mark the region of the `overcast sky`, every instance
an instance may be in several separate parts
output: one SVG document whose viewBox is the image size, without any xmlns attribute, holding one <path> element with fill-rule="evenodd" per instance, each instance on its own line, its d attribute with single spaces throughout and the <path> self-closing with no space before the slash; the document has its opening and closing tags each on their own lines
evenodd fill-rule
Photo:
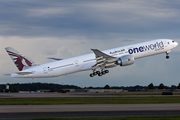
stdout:
<svg viewBox="0 0 180 120">
<path fill-rule="evenodd" d="M 110 73 L 104 76 L 90 78 L 89 75 L 91 71 L 82 72 L 56 78 L 28 79 L 11 78 L 10 76 L 5 76 L 3 74 L 17 72 L 17 69 L 12 61 L 4 49 L 6 47 L 10 46 L 31 59 L 38 64 L 50 62 L 53 61 L 46 58 L 51 57 L 55 57 L 64 59 L 90 53 L 92 53 L 91 48 L 96 48 L 102 50 L 123 46 L 156 39 L 163 38 L 172 39 L 180 43 L 180 0 L 150 0 L 152 1 L 144 0 L 63 0 L 0 0 L 0 74 L 0 84 L 9 83 L 30 83 L 34 82 L 53 83 L 76 85 L 82 87 L 94 86 L 95 87 L 109 85 L 114 86 L 148 85 L 151 83 L 158 86 L 161 82 L 168 86 L 180 84 L 180 77 L 180 48 L 179 46 L 172 50 L 169 61 L 165 59 L 165 53 L 160 55 L 153 56 L 135 60 L 134 64 L 129 66 L 123 67 L 118 66 L 115 68 L 110 69 Z"/>
</svg>

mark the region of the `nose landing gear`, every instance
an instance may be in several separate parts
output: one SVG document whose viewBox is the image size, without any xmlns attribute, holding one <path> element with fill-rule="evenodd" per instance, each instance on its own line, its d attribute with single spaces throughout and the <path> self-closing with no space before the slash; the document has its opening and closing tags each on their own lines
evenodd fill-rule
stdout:
<svg viewBox="0 0 180 120">
<path fill-rule="evenodd" d="M 169 56 L 166 56 L 166 59 L 169 59 Z"/>
<path fill-rule="evenodd" d="M 171 58 L 169 56 L 169 52 L 166 52 L 166 59 L 167 59 Z"/>
</svg>

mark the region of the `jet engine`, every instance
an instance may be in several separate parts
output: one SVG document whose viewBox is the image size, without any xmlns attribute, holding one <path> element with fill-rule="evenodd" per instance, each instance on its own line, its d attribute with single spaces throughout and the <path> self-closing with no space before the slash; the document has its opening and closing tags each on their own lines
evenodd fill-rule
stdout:
<svg viewBox="0 0 180 120">
<path fill-rule="evenodd" d="M 133 55 L 125 55 L 119 58 L 118 59 L 116 62 L 117 65 L 124 66 L 130 65 L 134 63 L 134 59 Z"/>
</svg>

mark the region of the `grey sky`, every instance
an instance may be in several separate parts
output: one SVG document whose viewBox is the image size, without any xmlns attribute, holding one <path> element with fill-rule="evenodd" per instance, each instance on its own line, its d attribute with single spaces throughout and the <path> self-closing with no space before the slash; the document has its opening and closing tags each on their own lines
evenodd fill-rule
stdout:
<svg viewBox="0 0 180 120">
<path fill-rule="evenodd" d="M 0 0 L 0 47 L 1 49 L 0 54 L 1 58 L 0 65 L 1 78 L 0 83 L 14 83 L 21 82 L 19 83 L 36 82 L 46 82 L 72 84 L 85 87 L 86 86 L 103 86 L 107 84 L 114 86 L 120 86 L 122 85 L 127 86 L 139 84 L 140 85 L 147 85 L 151 83 L 158 85 L 163 82 L 167 85 L 177 84 L 179 83 L 178 79 L 180 76 L 178 72 L 180 66 L 179 63 L 180 48 L 178 47 L 170 53 L 170 60 L 165 60 L 165 54 L 154 56 L 136 60 L 134 65 L 123 67 L 118 67 L 111 69 L 108 75 L 101 77 L 88 78 L 91 71 L 84 72 L 51 79 L 15 79 L 2 75 L 6 73 L 16 72 L 17 69 L 3 48 L 10 46 L 39 64 L 50 62 L 52 61 L 46 58 L 50 57 L 67 58 L 89 53 L 91 53 L 91 48 L 96 48 L 103 50 L 112 48 L 136 43 L 154 39 L 163 38 L 173 39 L 180 43 L 180 33 L 179 35 L 180 27 L 180 2 L 177 0 L 153 0 L 149 1 L 141 0 L 110 0 L 112 1 L 104 0 L 70 0 L 66 1 L 52 0 L 51 1 L 47 0 Z"/>
</svg>

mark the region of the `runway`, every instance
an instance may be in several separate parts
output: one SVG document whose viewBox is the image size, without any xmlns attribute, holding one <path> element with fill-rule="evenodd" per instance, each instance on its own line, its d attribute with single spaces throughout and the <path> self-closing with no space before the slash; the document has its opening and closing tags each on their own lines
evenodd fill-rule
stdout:
<svg viewBox="0 0 180 120">
<path fill-rule="evenodd" d="M 0 105 L 0 118 L 1 120 L 20 119 L 27 119 L 45 117 L 59 117 L 72 118 L 93 117 L 118 117 L 139 116 L 159 116 L 169 115 L 167 116 L 176 115 L 180 115 L 180 103 L 162 103 L 158 104 L 69 104 L 47 105 Z M 160 93 L 155 94 L 151 95 L 153 93 L 147 92 L 141 93 L 137 92 L 139 93 L 129 93 L 130 95 L 115 93 L 60 93 L 9 93 L 0 93 L 0 98 L 33 98 L 56 97 L 60 98 L 67 97 L 118 97 L 179 97 L 180 95 L 175 95 L 171 96 L 165 95 L 159 95 Z"/>
<path fill-rule="evenodd" d="M 68 98 L 66 97 L 180 97 L 180 92 L 176 92 L 177 95 L 161 95 L 161 92 L 137 92 L 121 93 L 97 93 L 79 92 L 75 93 L 71 92 L 73 93 L 0 93 L 0 98 L 50 98 L 50 97 L 54 98 L 55 96 L 55 98 L 59 97 L 58 98 L 64 97 Z"/>
<path fill-rule="evenodd" d="M 0 119 L 23 119 L 35 118 L 44 117 L 64 117 L 68 118 L 81 117 L 114 117 L 135 116 L 142 116 L 163 115 L 180 115 L 180 103 L 169 103 L 167 104 L 81 104 L 61 105 L 0 105 Z"/>
<path fill-rule="evenodd" d="M 18 119 L 18 120 L 22 119 L 26 119 L 43 118 L 47 118 L 51 117 L 56 118 L 62 117 L 60 118 L 85 118 L 102 117 L 119 117 L 142 116 L 165 116 L 163 115 L 170 116 L 178 116 L 180 115 L 180 111 L 108 111 L 110 112 L 104 111 L 99 111 L 97 112 L 57 112 L 39 113 L 0 113 L 0 120 L 11 120 Z"/>
<path fill-rule="evenodd" d="M 81 104 L 55 105 L 0 105 L 0 113 L 27 113 L 44 112 L 88 112 L 105 111 L 165 111 L 163 110 L 170 111 L 174 111 L 172 110 L 180 111 L 180 103 L 169 103 L 165 104 Z"/>
</svg>

